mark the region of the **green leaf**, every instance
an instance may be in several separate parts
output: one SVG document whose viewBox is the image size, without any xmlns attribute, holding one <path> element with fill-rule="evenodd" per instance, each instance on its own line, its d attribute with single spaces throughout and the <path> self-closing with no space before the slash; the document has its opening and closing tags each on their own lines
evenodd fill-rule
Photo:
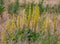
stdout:
<svg viewBox="0 0 60 44">
<path fill-rule="evenodd" d="M 15 3 L 11 3 L 8 7 L 8 13 L 13 14 L 18 14 L 18 10 L 20 9 L 19 0 L 15 0 L 17 1 Z"/>
</svg>

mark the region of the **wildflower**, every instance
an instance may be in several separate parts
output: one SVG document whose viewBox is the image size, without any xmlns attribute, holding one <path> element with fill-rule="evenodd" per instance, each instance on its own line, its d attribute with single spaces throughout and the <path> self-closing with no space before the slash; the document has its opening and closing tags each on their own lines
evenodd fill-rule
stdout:
<svg viewBox="0 0 60 44">
<path fill-rule="evenodd" d="M 30 15 L 28 15 L 28 28 L 30 25 Z"/>
<path fill-rule="evenodd" d="M 56 20 L 56 15 L 54 15 L 54 29 L 56 28 L 57 18 Z"/>
<path fill-rule="evenodd" d="M 43 23 L 43 28 L 46 29 L 47 27 L 47 25 L 46 18 Z"/>
<path fill-rule="evenodd" d="M 3 29 L 1 32 L 1 40 L 2 44 L 5 44 L 5 34 Z"/>
<path fill-rule="evenodd" d="M 47 29 L 47 20 L 49 24 L 49 19 L 47 15 L 46 17 L 46 12 L 44 12 L 44 16 L 43 21 L 44 19 L 43 24 L 43 28 L 46 29 Z"/>
<path fill-rule="evenodd" d="M 36 29 L 37 24 L 39 17 L 39 8 L 37 4 L 36 7 L 35 11 L 34 22 L 34 29 Z"/>
<path fill-rule="evenodd" d="M 33 9 L 32 20 L 33 25 L 34 27 L 34 31 L 36 31 L 36 29 L 39 17 L 39 8 L 37 4 L 36 3 L 35 11 L 33 7 Z"/>
<path fill-rule="evenodd" d="M 20 25 L 20 15 L 18 15 L 17 18 L 17 26 L 19 29 Z"/>
<path fill-rule="evenodd" d="M 39 16 L 39 7 L 37 3 L 36 5 L 35 12 L 36 16 Z"/>
<path fill-rule="evenodd" d="M 14 18 L 13 18 L 11 23 L 10 32 L 12 32 L 15 28 L 16 27 Z"/>
<path fill-rule="evenodd" d="M 30 26 L 31 14 L 31 4 L 28 6 L 30 6 L 29 9 L 28 21 L 28 28 Z"/>
<path fill-rule="evenodd" d="M 6 29 L 9 29 L 10 27 L 10 20 L 8 20 L 6 24 Z"/>
<path fill-rule="evenodd" d="M 10 28 L 14 29 L 15 27 L 15 22 L 13 18 L 12 23 L 12 27 Z"/>
<path fill-rule="evenodd" d="M 33 10 L 32 19 L 31 17 L 33 24 L 34 22 L 34 8 Z"/>
<path fill-rule="evenodd" d="M 26 12 L 24 8 L 24 12 L 22 20 L 22 21 L 23 26 L 26 22 Z"/>
</svg>

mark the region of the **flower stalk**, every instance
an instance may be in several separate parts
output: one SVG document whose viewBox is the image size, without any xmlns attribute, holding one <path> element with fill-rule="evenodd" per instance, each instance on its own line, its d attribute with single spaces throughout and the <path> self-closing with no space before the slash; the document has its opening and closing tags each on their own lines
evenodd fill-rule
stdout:
<svg viewBox="0 0 60 44">
<path fill-rule="evenodd" d="M 10 27 L 10 19 L 9 19 L 6 24 L 6 29 L 7 31 Z"/>
<path fill-rule="evenodd" d="M 25 27 L 26 19 L 26 10 L 24 8 L 23 15 L 22 21 L 23 29 Z"/>
<path fill-rule="evenodd" d="M 3 29 L 1 32 L 1 43 L 4 44 L 5 44 L 5 34 Z"/>
<path fill-rule="evenodd" d="M 17 18 L 17 27 L 20 28 L 20 15 L 18 15 Z"/>
<path fill-rule="evenodd" d="M 36 5 L 36 6 L 34 18 L 34 29 L 36 32 L 36 29 L 39 17 L 39 8 L 37 4 Z"/>
</svg>

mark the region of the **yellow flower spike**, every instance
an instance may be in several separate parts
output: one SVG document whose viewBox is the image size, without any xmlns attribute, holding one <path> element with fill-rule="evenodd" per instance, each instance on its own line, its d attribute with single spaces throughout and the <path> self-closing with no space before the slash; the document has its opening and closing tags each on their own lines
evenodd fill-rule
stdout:
<svg viewBox="0 0 60 44">
<path fill-rule="evenodd" d="M 38 17 L 34 16 L 34 29 L 36 29 L 37 23 L 37 18 Z"/>
<path fill-rule="evenodd" d="M 46 26 L 47 30 L 49 30 L 51 25 L 50 24 L 50 18 L 51 17 L 47 16 L 47 25 L 46 23 L 47 27 Z"/>
<path fill-rule="evenodd" d="M 7 31 L 10 27 L 10 19 L 9 19 L 6 24 L 6 29 Z"/>
<path fill-rule="evenodd" d="M 33 8 L 32 19 L 31 17 L 32 25 L 32 29 L 34 30 L 35 18 L 34 8 Z"/>
<path fill-rule="evenodd" d="M 24 14 L 23 16 L 25 19 L 26 15 L 26 10 L 24 8 Z"/>
<path fill-rule="evenodd" d="M 15 22 L 16 21 L 12 20 L 12 29 L 16 28 L 15 27 Z"/>
<path fill-rule="evenodd" d="M 30 26 L 31 14 L 31 4 L 28 6 L 30 6 L 29 9 L 28 21 L 28 28 Z"/>
<path fill-rule="evenodd" d="M 39 8 L 37 3 L 35 11 L 34 21 L 35 19 L 34 24 L 34 29 L 36 29 L 37 24 L 39 17 Z"/>
<path fill-rule="evenodd" d="M 32 18 L 31 18 L 33 25 L 34 23 L 34 19 L 35 15 L 34 11 L 35 13 L 34 9 L 33 7 L 33 9 Z"/>
<path fill-rule="evenodd" d="M 32 22 L 34 27 L 34 31 L 36 31 L 36 28 L 39 17 L 39 8 L 37 3 L 35 9 L 35 11 L 33 8 L 32 20 Z"/>
<path fill-rule="evenodd" d="M 26 22 L 26 10 L 24 8 L 24 12 L 22 20 L 22 21 L 23 26 Z"/>
<path fill-rule="evenodd" d="M 10 32 L 14 32 L 12 31 L 16 28 L 15 21 L 16 20 L 12 19 L 10 30 Z"/>
<path fill-rule="evenodd" d="M 38 22 L 39 14 L 39 8 L 37 3 L 35 13 L 35 18 Z"/>
<path fill-rule="evenodd" d="M 49 27 L 50 25 L 50 18 L 51 17 L 47 16 L 44 21 L 43 26 L 44 24 L 44 29 L 48 29 L 46 28 Z"/>
<path fill-rule="evenodd" d="M 1 40 L 2 44 L 5 44 L 5 34 L 3 29 L 1 32 Z"/>
<path fill-rule="evenodd" d="M 43 28 L 46 29 L 47 27 L 47 23 L 46 18 L 43 23 Z"/>
<path fill-rule="evenodd" d="M 56 15 L 54 15 L 54 30 L 56 27 L 57 20 Z"/>
<path fill-rule="evenodd" d="M 28 28 L 30 25 L 30 17 L 31 17 L 29 13 L 28 18 Z"/>
<path fill-rule="evenodd" d="M 36 16 L 39 16 L 39 7 L 37 3 L 36 5 L 35 12 Z"/>
<path fill-rule="evenodd" d="M 17 18 L 17 27 L 20 28 L 20 15 L 18 15 Z"/>
<path fill-rule="evenodd" d="M 45 19 L 44 19 L 42 28 L 45 29 L 47 29 L 47 20 L 49 24 L 49 19 L 47 15 L 46 17 L 46 12 L 44 10 L 44 15 Z"/>
</svg>

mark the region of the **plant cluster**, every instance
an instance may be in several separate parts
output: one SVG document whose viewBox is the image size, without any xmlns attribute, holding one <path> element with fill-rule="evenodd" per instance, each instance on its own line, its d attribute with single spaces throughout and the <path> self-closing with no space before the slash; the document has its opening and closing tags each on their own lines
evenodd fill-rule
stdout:
<svg viewBox="0 0 60 44">
<path fill-rule="evenodd" d="M 18 10 L 19 10 L 19 3 L 18 3 L 20 1 L 16 0 L 16 3 L 13 3 L 13 4 L 9 5 L 9 7 L 8 7 L 8 11 L 10 14 L 12 14 L 12 19 L 7 20 L 5 28 L 6 27 L 6 32 L 4 32 L 4 30 L 2 30 L 2 32 L 1 32 L 1 42 L 2 42 L 2 44 L 9 44 L 10 41 L 14 42 L 14 44 L 17 44 L 21 42 L 21 44 L 23 44 L 24 43 L 25 44 L 25 41 L 27 41 L 28 44 L 32 44 L 33 43 L 33 44 L 58 44 L 58 37 L 57 37 L 57 33 L 56 34 L 57 18 L 56 15 L 53 16 L 53 29 L 51 28 L 51 24 L 50 24 L 51 22 L 50 21 L 51 19 L 50 19 L 50 16 L 48 16 L 46 15 L 47 12 L 46 11 L 48 10 L 49 6 L 47 5 L 47 8 L 45 10 L 43 6 L 43 2 L 39 3 L 39 4 L 34 4 L 34 3 L 28 4 L 28 6 L 26 5 L 23 11 L 22 18 L 20 14 L 18 14 Z M 43 13 L 44 15 L 43 16 L 41 15 Z M 53 30 L 53 32 L 50 31 Z M 15 15 L 17 15 L 16 17 Z M 52 35 L 51 33 L 53 33 Z M 5 34 L 5 33 L 7 33 Z M 56 14 L 56 13 L 55 13 Z"/>
</svg>

